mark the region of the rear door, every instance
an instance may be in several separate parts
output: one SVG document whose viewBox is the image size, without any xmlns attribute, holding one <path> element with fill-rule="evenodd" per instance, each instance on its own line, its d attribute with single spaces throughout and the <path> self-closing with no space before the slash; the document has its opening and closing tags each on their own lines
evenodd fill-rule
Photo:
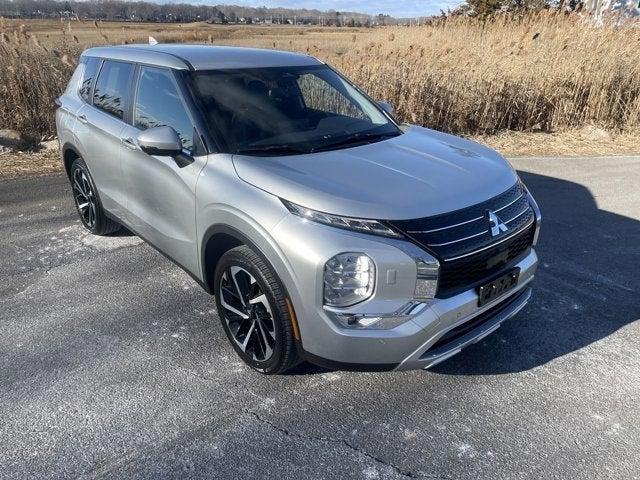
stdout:
<svg viewBox="0 0 640 480">
<path fill-rule="evenodd" d="M 206 161 L 206 156 L 195 132 L 193 118 L 185 100 L 184 92 L 174 72 L 168 69 L 139 65 L 133 99 L 131 124 L 121 133 L 125 141 L 121 161 L 123 181 L 127 191 L 127 220 L 134 230 L 181 265 L 194 273 L 198 272 L 195 220 L 195 187 L 198 176 Z M 159 126 L 171 126 L 176 130 L 183 143 L 183 154 L 178 160 L 167 156 L 152 156 L 142 152 L 137 143 L 137 135 L 144 130 Z"/>
<path fill-rule="evenodd" d="M 122 133 L 126 126 L 125 121 L 128 110 L 128 102 L 134 69 L 132 64 L 118 61 L 93 59 L 100 63 L 93 87 L 86 76 L 81 89 L 81 95 L 87 102 L 77 114 L 76 133 L 83 150 L 82 154 L 96 184 L 104 208 L 119 217 L 124 214 L 125 192 L 120 165 L 121 143 Z M 89 72 L 89 63 L 85 70 Z"/>
</svg>

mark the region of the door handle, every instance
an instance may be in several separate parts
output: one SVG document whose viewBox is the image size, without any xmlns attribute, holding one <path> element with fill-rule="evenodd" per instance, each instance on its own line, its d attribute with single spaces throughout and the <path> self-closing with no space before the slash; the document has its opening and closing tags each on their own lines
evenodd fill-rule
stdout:
<svg viewBox="0 0 640 480">
<path fill-rule="evenodd" d="M 84 124 L 88 123 L 87 117 L 83 114 L 82 114 L 78 116 L 78 120 L 82 123 Z"/>
<path fill-rule="evenodd" d="M 122 142 L 124 146 L 132 150 L 136 150 L 138 148 L 133 139 L 134 138 L 128 137 L 126 138 L 122 138 L 121 141 Z"/>
</svg>

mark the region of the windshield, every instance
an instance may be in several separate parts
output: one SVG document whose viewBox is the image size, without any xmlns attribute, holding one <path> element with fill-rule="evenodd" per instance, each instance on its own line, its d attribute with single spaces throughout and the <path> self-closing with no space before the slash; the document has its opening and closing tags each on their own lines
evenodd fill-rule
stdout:
<svg viewBox="0 0 640 480">
<path fill-rule="evenodd" d="M 402 133 L 387 117 L 380 108 L 326 65 L 306 67 L 257 68 L 193 72 L 193 84 L 205 111 L 206 120 L 228 146 L 228 152 L 251 155 L 279 155 L 306 153 L 341 148 L 379 141 Z"/>
</svg>

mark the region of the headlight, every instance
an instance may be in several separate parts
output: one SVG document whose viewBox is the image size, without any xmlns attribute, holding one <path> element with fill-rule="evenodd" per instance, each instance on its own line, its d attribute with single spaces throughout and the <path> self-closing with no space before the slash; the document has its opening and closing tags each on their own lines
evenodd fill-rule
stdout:
<svg viewBox="0 0 640 480">
<path fill-rule="evenodd" d="M 403 236 L 379 222 L 375 220 L 367 219 L 362 219 L 340 216 L 319 212 L 293 203 L 283 199 L 280 199 L 291 213 L 307 220 L 331 226 L 369 234 L 385 236 L 388 237 L 400 238 Z"/>
<path fill-rule="evenodd" d="M 375 266 L 372 260 L 366 255 L 362 253 L 341 253 L 328 260 L 324 267 L 324 275 L 323 284 L 325 305 L 336 307 L 346 307 L 354 305 L 367 299 L 373 294 L 375 283 Z"/>
</svg>

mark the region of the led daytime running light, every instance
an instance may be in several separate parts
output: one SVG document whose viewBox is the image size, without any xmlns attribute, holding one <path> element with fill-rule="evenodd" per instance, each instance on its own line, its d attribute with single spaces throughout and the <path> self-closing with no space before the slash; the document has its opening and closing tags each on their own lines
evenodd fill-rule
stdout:
<svg viewBox="0 0 640 480">
<path fill-rule="evenodd" d="M 304 219 L 318 223 L 344 229 L 375 235 L 397 238 L 401 238 L 401 235 L 378 221 L 369 219 L 362 219 L 340 216 L 316 211 L 285 200 L 281 199 L 283 203 L 291 213 Z"/>
</svg>

